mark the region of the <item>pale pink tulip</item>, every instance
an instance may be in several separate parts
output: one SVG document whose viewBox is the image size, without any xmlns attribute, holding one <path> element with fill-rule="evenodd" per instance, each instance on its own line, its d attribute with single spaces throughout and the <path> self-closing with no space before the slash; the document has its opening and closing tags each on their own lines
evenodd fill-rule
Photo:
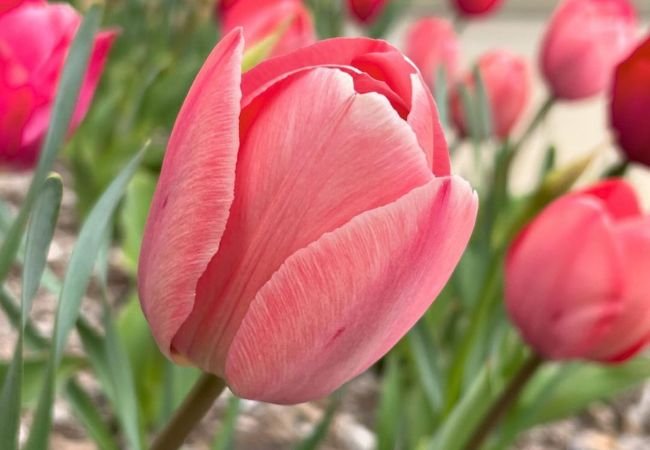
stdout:
<svg viewBox="0 0 650 450">
<path fill-rule="evenodd" d="M 494 134 L 501 139 L 506 138 L 523 115 L 531 95 L 532 86 L 530 70 L 524 58 L 503 50 L 496 50 L 487 53 L 480 57 L 477 64 L 485 87 L 490 106 L 492 125 Z M 457 89 L 451 99 L 451 109 L 454 125 L 462 136 L 468 135 L 469 131 L 460 93 Z M 462 85 L 475 97 L 475 85 L 473 72 L 469 71 L 465 76 Z"/>
<path fill-rule="evenodd" d="M 452 24 L 447 20 L 435 17 L 426 17 L 413 22 L 407 31 L 405 53 L 416 65 L 420 70 L 425 80 L 432 86 L 440 68 L 444 69 L 447 83 L 452 86 L 457 77 L 460 54 L 460 46 Z"/>
<path fill-rule="evenodd" d="M 19 169 L 31 168 L 37 161 L 41 144 L 47 129 L 58 82 L 65 58 L 81 20 L 79 14 L 67 4 L 48 4 L 43 2 L 27 1 L 0 15 L 0 167 Z M 87 112 L 116 33 L 110 31 L 100 33 L 95 42 L 90 62 L 72 120 L 71 131 L 77 127 Z"/>
<path fill-rule="evenodd" d="M 448 152 L 433 100 L 416 68 L 388 43 L 361 38 L 328 40 L 265 62 L 241 75 L 243 39 L 235 30 L 218 44 L 199 73 L 180 112 L 171 137 L 146 228 L 139 267 L 139 290 L 143 309 L 162 352 L 180 361 L 185 361 L 224 378 L 235 393 L 243 397 L 279 403 L 296 403 L 324 396 L 363 371 L 385 354 L 424 313 L 450 276 L 467 243 L 475 221 L 477 201 L 468 183 L 450 174 Z"/>
<path fill-rule="evenodd" d="M 231 0 L 218 4 L 222 9 L 221 20 L 224 34 L 228 33 L 238 27 L 243 27 L 244 35 L 247 48 L 252 47 L 277 32 L 281 32 L 281 37 L 271 52 L 270 56 L 277 56 L 311 44 L 316 40 L 313 23 L 309 12 L 301 0 Z"/>
<path fill-rule="evenodd" d="M 537 352 L 550 359 L 585 359 L 606 362 L 619 362 L 630 358 L 645 346 L 650 336 L 650 217 L 642 215 L 633 189 L 621 179 L 604 182 L 592 188 L 565 196 L 551 204 L 524 230 L 510 248 L 505 267 L 505 289 L 507 309 L 523 337 Z"/>
<path fill-rule="evenodd" d="M 635 10 L 629 0 L 564 0 L 554 14 L 547 28 L 542 46 L 540 65 L 544 76 L 553 96 L 559 99 L 568 100 L 584 99 L 601 93 L 609 87 L 615 66 L 628 55 L 637 41 L 637 22 Z"/>
</svg>

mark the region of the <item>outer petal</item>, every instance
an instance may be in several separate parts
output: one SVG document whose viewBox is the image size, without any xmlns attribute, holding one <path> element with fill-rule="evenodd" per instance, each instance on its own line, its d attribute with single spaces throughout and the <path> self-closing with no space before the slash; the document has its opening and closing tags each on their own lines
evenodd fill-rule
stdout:
<svg viewBox="0 0 650 450">
<path fill-rule="evenodd" d="M 627 182 L 621 179 L 611 179 L 599 183 L 591 187 L 578 192 L 574 195 L 588 195 L 597 198 L 615 221 L 627 218 L 636 217 L 640 217 L 642 213 L 638 199 L 633 187 Z"/>
<path fill-rule="evenodd" d="M 591 354 L 590 358 L 607 361 L 616 362 L 623 361 L 631 357 L 643 348 L 650 341 L 650 279 L 648 275 L 650 271 L 650 217 L 642 218 L 638 217 L 625 220 L 616 226 L 616 234 L 622 245 L 624 255 L 623 259 L 625 279 L 625 289 L 622 313 L 599 345 Z"/>
<path fill-rule="evenodd" d="M 0 167 L 7 166 L 19 169 L 29 168 L 35 160 L 35 155 L 27 153 L 21 150 L 21 144 L 22 136 L 36 104 L 36 96 L 28 85 L 10 86 L 7 78 L 12 75 L 0 73 Z M 0 54 L 0 65 L 4 65 L 3 70 L 9 69 L 9 62 L 5 63 Z"/>
<path fill-rule="evenodd" d="M 139 292 L 144 312 L 150 323 L 155 337 L 163 352 L 170 355 L 172 338 L 193 307 L 197 282 L 218 249 L 226 224 L 234 195 L 235 169 L 239 144 L 240 82 L 243 39 L 238 29 L 226 36 L 215 48 L 198 74 L 179 114 L 169 143 L 162 170 L 145 231 L 139 265 Z"/>
<path fill-rule="evenodd" d="M 559 359 L 586 357 L 593 348 L 598 345 L 620 313 L 624 284 L 621 249 L 613 234 L 613 225 L 601 203 L 592 197 L 584 195 L 574 195 L 558 200 L 546 209 L 518 238 L 510 249 L 506 262 L 506 279 L 505 294 L 507 307 L 511 317 L 528 343 L 539 352 L 550 358 Z"/>
<path fill-rule="evenodd" d="M 411 129 L 395 112 L 384 97 L 375 93 L 357 94 L 351 76 L 337 69 L 315 68 L 298 74 L 277 84 L 241 113 L 242 141 L 237 168 L 236 193 L 229 220 L 219 251 L 199 284 L 195 308 L 173 342 L 177 350 L 206 370 L 221 374 L 229 345 L 256 293 L 290 255 L 364 212 L 390 203 L 433 178 Z"/>
<path fill-rule="evenodd" d="M 226 377 L 233 391 L 244 397 L 279 403 L 296 403 L 324 396 L 366 369 L 390 349 L 424 313 L 449 278 L 469 239 L 476 215 L 477 201 L 468 184 L 458 178 L 438 178 L 408 194 L 394 203 L 362 214 L 343 227 L 331 233 L 291 256 L 260 291 L 252 304 L 228 354 Z"/>
<path fill-rule="evenodd" d="M 25 5 L 32 4 L 36 4 L 40 5 L 45 4 L 45 0 L 3 0 L 0 4 L 0 16 L 7 13 L 15 8 Z"/>
</svg>

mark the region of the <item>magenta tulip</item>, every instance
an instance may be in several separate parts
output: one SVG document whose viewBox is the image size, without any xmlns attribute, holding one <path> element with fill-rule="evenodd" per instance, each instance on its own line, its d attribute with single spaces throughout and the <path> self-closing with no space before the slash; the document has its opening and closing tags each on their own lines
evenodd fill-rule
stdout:
<svg viewBox="0 0 650 450">
<path fill-rule="evenodd" d="M 524 58 L 502 50 L 495 50 L 482 55 L 477 64 L 485 87 L 489 102 L 494 135 L 500 138 L 506 138 L 522 116 L 530 99 L 532 87 L 530 70 Z M 454 124 L 460 135 L 465 136 L 470 132 L 463 108 L 460 92 L 457 90 L 451 98 L 451 108 Z M 473 73 L 470 71 L 465 75 L 463 83 L 458 86 L 464 86 L 472 94 L 475 90 Z"/>
<path fill-rule="evenodd" d="M 0 166 L 16 169 L 27 169 L 33 167 L 38 158 L 41 143 L 47 130 L 58 81 L 66 55 L 81 20 L 79 15 L 70 5 L 28 1 L 0 15 Z M 90 62 L 72 120 L 71 131 L 77 127 L 88 110 L 115 35 L 113 31 L 99 33 L 95 42 Z"/>
<path fill-rule="evenodd" d="M 233 391 L 242 397 L 280 403 L 295 403 L 325 396 L 378 360 L 413 326 L 443 287 L 466 246 L 474 224 L 478 200 L 465 180 L 450 175 L 449 156 L 433 99 L 415 67 L 388 43 L 363 38 L 327 40 L 266 62 L 241 75 L 243 39 L 236 30 L 220 41 L 199 73 L 180 112 L 169 143 L 144 236 L 139 269 L 139 290 L 143 309 L 161 350 L 176 360 L 188 362 L 225 379 Z"/>
<path fill-rule="evenodd" d="M 376 20 L 386 6 L 389 0 L 348 0 L 347 2 L 349 11 L 354 18 L 361 24 L 370 24 Z"/>
<path fill-rule="evenodd" d="M 495 12 L 501 5 L 503 0 L 452 0 L 452 4 L 458 14 L 465 16 L 481 16 Z"/>
<path fill-rule="evenodd" d="M 224 34 L 228 33 L 238 27 L 243 28 L 247 49 L 253 46 L 277 32 L 282 32 L 281 36 L 271 51 L 270 56 L 277 56 L 311 44 L 315 41 L 315 32 L 310 14 L 301 0 L 230 0 L 220 3 L 222 10 L 221 22 Z"/>
<path fill-rule="evenodd" d="M 557 99 L 570 100 L 584 99 L 601 93 L 609 87 L 615 66 L 628 55 L 636 43 L 637 27 L 636 13 L 629 0 L 564 0 L 554 14 L 546 31 L 540 56 L 541 70 L 552 93 Z"/>
<path fill-rule="evenodd" d="M 407 31 L 405 53 L 417 66 L 428 83 L 432 86 L 439 69 L 443 67 L 446 77 L 446 82 L 452 86 L 457 77 L 460 54 L 460 45 L 452 24 L 447 20 L 435 17 L 426 17 L 413 22 Z"/>
<path fill-rule="evenodd" d="M 650 338 L 650 216 L 643 216 L 633 189 L 622 180 L 610 180 L 583 191 L 564 196 L 550 205 L 524 230 L 510 248 L 505 266 L 505 291 L 507 308 L 512 319 L 527 342 L 540 354 L 551 359 L 584 359 L 605 362 L 619 362 L 630 358 L 643 348 Z"/>
<path fill-rule="evenodd" d="M 617 67 L 615 74 L 610 109 L 610 120 L 617 137 L 619 146 L 629 160 L 643 164 L 650 167 L 650 128 L 648 124 L 650 116 L 650 38 L 648 38 L 624 61 Z"/>
</svg>

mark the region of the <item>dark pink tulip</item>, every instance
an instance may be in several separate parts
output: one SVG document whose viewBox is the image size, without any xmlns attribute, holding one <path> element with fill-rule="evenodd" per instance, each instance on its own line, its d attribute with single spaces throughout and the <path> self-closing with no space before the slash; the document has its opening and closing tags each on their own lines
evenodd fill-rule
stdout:
<svg viewBox="0 0 650 450">
<path fill-rule="evenodd" d="M 51 109 L 64 59 L 81 20 L 79 15 L 70 5 L 35 2 L 25 2 L 0 16 L 0 167 L 10 167 L 16 169 L 26 169 L 32 167 L 37 161 L 41 143 L 48 127 Z M 87 112 L 109 51 L 115 36 L 115 32 L 101 32 L 96 39 L 91 58 L 71 124 L 71 131 L 77 127 Z"/>
<path fill-rule="evenodd" d="M 424 313 L 450 276 L 467 243 L 474 223 L 478 203 L 468 183 L 450 174 L 449 157 L 433 99 L 415 67 L 388 43 L 362 38 L 328 40 L 264 62 L 242 75 L 241 64 L 244 42 L 239 31 L 233 31 L 218 44 L 199 73 L 180 112 L 171 137 L 144 236 L 139 271 L 139 291 L 143 309 L 161 350 L 178 361 L 187 361 L 221 377 L 242 397 L 280 403 L 296 403 L 324 396 L 363 371 L 385 354 Z"/>
<path fill-rule="evenodd" d="M 0 3 L 0 16 L 20 6 L 28 4 L 44 5 L 47 2 L 44 0 L 3 0 Z"/>
<path fill-rule="evenodd" d="M 478 60 L 478 67 L 485 86 L 490 105 L 492 124 L 495 135 L 502 139 L 508 136 L 524 112 L 530 98 L 532 87 L 530 70 L 524 58 L 502 50 L 495 50 L 485 54 Z M 460 134 L 466 136 L 469 132 L 460 94 L 457 90 L 451 98 L 451 108 L 454 124 Z M 474 93 L 474 77 L 471 71 L 465 75 L 462 85 L 466 87 L 470 93 Z"/>
<path fill-rule="evenodd" d="M 349 11 L 357 21 L 363 24 L 370 24 L 376 20 L 383 10 L 388 2 L 388 0 L 348 0 L 347 2 Z"/>
<path fill-rule="evenodd" d="M 569 100 L 583 99 L 599 94 L 608 88 L 616 65 L 627 56 L 636 43 L 637 23 L 635 10 L 629 0 L 564 0 L 553 15 L 546 31 L 540 56 L 541 69 L 552 94 L 558 99 Z"/>
<path fill-rule="evenodd" d="M 455 9 L 460 15 L 469 16 L 482 16 L 496 11 L 501 5 L 503 0 L 452 0 L 452 4 Z"/>
<path fill-rule="evenodd" d="M 405 53 L 417 66 L 428 83 L 432 85 L 440 67 L 444 68 L 447 82 L 451 86 L 457 77 L 460 54 L 460 46 L 452 24 L 447 20 L 435 17 L 426 17 L 418 20 L 411 24 L 407 31 Z"/>
<path fill-rule="evenodd" d="M 557 200 L 544 210 L 520 235 L 509 250 L 505 270 L 505 291 L 507 308 L 512 319 L 529 345 L 542 355 L 551 359 L 584 359 L 605 362 L 619 362 L 630 358 L 645 346 L 650 336 L 650 216 L 643 216 L 633 189 L 622 180 L 610 180 L 583 191 L 567 195 Z"/>
<path fill-rule="evenodd" d="M 629 160 L 650 166 L 650 128 L 649 124 L 650 116 L 650 38 L 648 38 L 625 60 L 617 67 L 615 74 L 610 109 L 610 120 L 617 137 L 618 144 Z"/>
<path fill-rule="evenodd" d="M 223 4 L 224 8 L 222 18 L 223 34 L 228 33 L 238 27 L 242 27 L 247 48 L 251 47 L 285 27 L 281 37 L 271 52 L 271 56 L 277 56 L 311 44 L 315 41 L 315 34 L 312 20 L 309 12 L 301 0 L 226 0 Z"/>
</svg>

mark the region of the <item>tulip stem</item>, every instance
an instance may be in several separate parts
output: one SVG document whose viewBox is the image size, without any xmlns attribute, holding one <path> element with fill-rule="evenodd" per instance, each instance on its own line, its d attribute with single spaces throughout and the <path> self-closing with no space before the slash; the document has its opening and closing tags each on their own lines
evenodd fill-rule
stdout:
<svg viewBox="0 0 650 450">
<path fill-rule="evenodd" d="M 157 435 L 149 450 L 177 450 L 183 444 L 187 437 L 208 411 L 216 400 L 224 390 L 226 385 L 222 379 L 210 374 L 204 373 L 199 379 L 178 409 L 162 431 Z"/>
<path fill-rule="evenodd" d="M 517 152 L 530 137 L 533 133 L 539 126 L 544 120 L 556 102 L 556 98 L 550 95 L 546 99 L 540 107 L 530 123 L 520 137 L 516 142 L 513 147 L 513 153 Z"/>
<path fill-rule="evenodd" d="M 522 365 L 518 371 L 484 416 L 468 442 L 465 446 L 463 450 L 479 450 L 481 446 L 494 427 L 497 426 L 503 416 L 515 402 L 526 385 L 543 363 L 544 359 L 537 354 L 532 354 Z"/>
</svg>

